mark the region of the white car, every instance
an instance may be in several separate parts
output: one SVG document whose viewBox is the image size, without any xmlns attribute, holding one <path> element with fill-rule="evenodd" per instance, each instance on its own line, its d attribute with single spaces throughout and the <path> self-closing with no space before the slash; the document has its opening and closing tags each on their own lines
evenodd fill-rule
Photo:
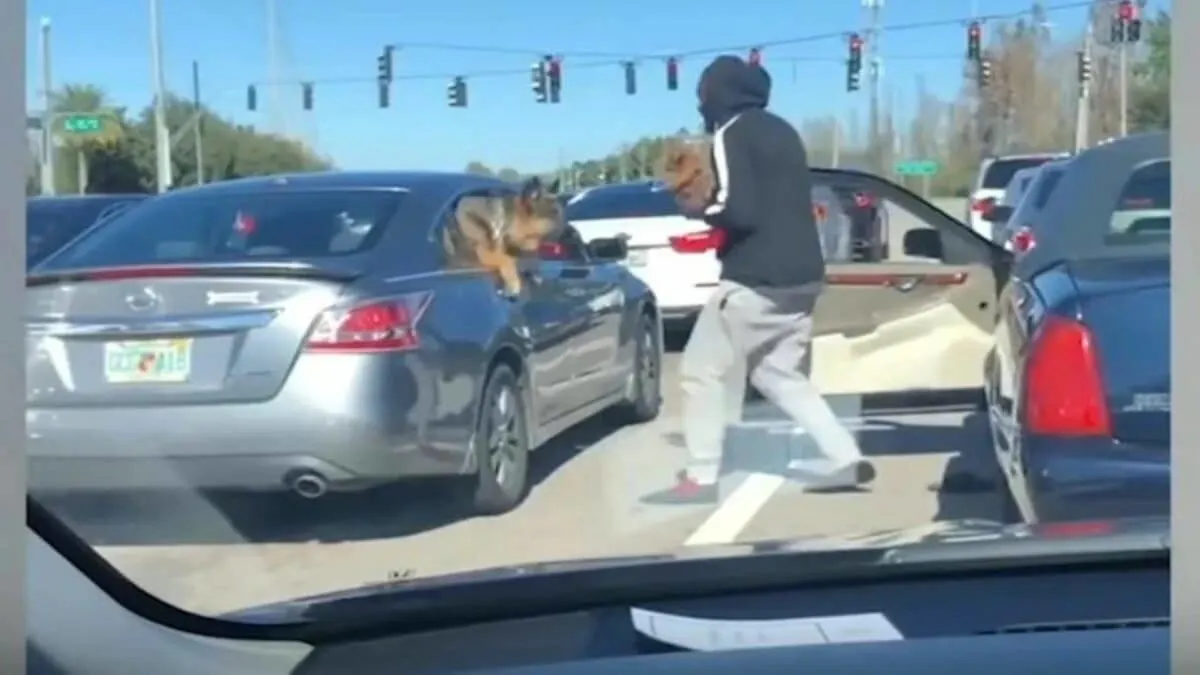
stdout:
<svg viewBox="0 0 1200 675">
<path fill-rule="evenodd" d="M 685 218 L 680 212 L 672 194 L 657 182 L 637 182 L 588 188 L 573 197 L 566 206 L 566 218 L 586 242 L 599 238 L 623 236 L 627 238 L 629 253 L 626 263 L 633 273 L 649 285 L 657 299 L 667 327 L 684 327 L 693 320 L 718 283 L 720 267 L 714 253 L 680 253 L 672 249 L 669 238 L 708 229 L 702 221 Z"/>
<path fill-rule="evenodd" d="M 1046 162 L 1068 156 L 1068 153 L 1040 153 L 1036 154 L 1009 155 L 985 159 L 982 163 L 968 201 L 965 221 L 976 233 L 989 240 L 994 240 L 992 224 L 983 216 L 1003 197 L 1006 188 L 1018 171 L 1038 167 Z"/>
</svg>

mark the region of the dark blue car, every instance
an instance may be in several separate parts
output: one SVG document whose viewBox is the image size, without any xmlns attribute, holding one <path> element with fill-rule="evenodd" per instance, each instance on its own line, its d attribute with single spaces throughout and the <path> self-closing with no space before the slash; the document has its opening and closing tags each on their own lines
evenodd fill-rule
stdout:
<svg viewBox="0 0 1200 675">
<path fill-rule="evenodd" d="M 1168 134 L 1158 133 L 1126 138 L 1087 151 L 1070 161 L 1044 210 L 1044 219 L 1057 225 L 1040 233 L 1035 246 L 1017 255 L 1010 284 L 1001 293 L 995 351 L 986 366 L 986 397 L 996 455 L 1011 495 L 1010 513 L 1032 523 L 1170 513 L 1170 279 L 1171 165 Z"/>
<path fill-rule="evenodd" d="M 98 194 L 43 197 L 34 197 L 27 200 L 26 217 L 26 265 L 27 269 L 37 264 L 78 236 L 91 225 L 147 198 L 145 194 Z"/>
</svg>

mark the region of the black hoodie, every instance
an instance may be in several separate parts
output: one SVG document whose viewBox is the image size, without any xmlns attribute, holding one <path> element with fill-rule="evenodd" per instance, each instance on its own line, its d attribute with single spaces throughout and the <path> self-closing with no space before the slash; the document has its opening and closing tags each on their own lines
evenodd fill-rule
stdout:
<svg viewBox="0 0 1200 675">
<path fill-rule="evenodd" d="M 785 120 L 765 110 L 769 100 L 771 79 L 764 69 L 733 56 L 720 56 L 702 72 L 698 93 L 706 130 L 713 134 L 713 166 L 717 184 L 711 205 L 704 211 L 705 222 L 726 232 L 725 245 L 717 252 L 723 268 L 721 278 L 748 286 L 781 287 L 799 286 L 824 281 L 825 269 L 820 240 L 813 213 L 810 176 L 805 147 L 795 129 Z"/>
</svg>

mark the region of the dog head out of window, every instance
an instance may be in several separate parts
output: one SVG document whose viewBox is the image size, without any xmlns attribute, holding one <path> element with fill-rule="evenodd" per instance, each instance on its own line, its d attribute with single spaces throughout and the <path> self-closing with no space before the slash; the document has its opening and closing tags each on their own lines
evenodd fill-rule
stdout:
<svg viewBox="0 0 1200 675">
<path fill-rule="evenodd" d="M 537 251 L 541 243 L 554 237 L 563 229 L 564 221 L 562 205 L 558 197 L 559 185 L 558 179 L 546 185 L 536 176 L 525 181 L 515 202 L 512 226 L 507 232 L 509 244 L 522 251 L 529 252 Z"/>
<path fill-rule="evenodd" d="M 674 195 L 683 210 L 689 212 L 702 210 L 710 201 L 715 184 L 710 159 L 710 144 L 706 141 L 680 140 L 676 139 L 667 142 L 663 152 L 663 158 L 658 171 L 658 178 Z"/>
</svg>

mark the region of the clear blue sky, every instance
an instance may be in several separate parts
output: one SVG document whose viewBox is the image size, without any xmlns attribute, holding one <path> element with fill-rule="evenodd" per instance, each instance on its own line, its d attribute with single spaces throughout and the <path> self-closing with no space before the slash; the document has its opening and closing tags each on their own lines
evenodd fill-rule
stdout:
<svg viewBox="0 0 1200 675">
<path fill-rule="evenodd" d="M 639 95 L 626 97 L 619 66 L 579 69 L 579 64 L 599 59 L 575 54 L 599 52 L 635 56 L 743 46 L 801 36 L 858 29 L 865 21 L 859 0 L 754 0 L 738 6 L 726 0 L 608 0 L 589 2 L 534 0 L 438 0 L 416 3 L 387 0 L 278 0 L 286 77 L 316 81 L 314 111 L 302 111 L 298 85 L 280 92 L 286 126 L 305 136 L 342 168 L 411 168 L 460 169 L 471 159 L 526 170 L 550 169 L 559 160 L 599 157 L 625 141 L 696 124 L 694 85 L 697 73 L 711 55 L 684 59 L 679 91 L 666 91 L 663 61 L 649 58 L 639 68 Z M 38 84 L 38 22 L 47 16 L 53 23 L 53 64 L 56 83 L 101 84 L 116 103 L 141 108 L 151 99 L 151 80 L 147 0 L 28 0 L 28 95 L 34 103 Z M 245 111 L 245 85 L 268 78 L 266 0 L 163 0 L 165 68 L 169 89 L 189 92 L 193 58 L 200 62 L 207 105 L 239 121 L 265 127 L 269 93 L 260 90 L 258 114 Z M 866 95 L 844 92 L 844 66 L 833 61 L 785 62 L 790 57 L 845 58 L 845 39 L 769 47 L 764 58 L 775 79 L 774 109 L 792 119 L 866 109 Z M 881 44 L 885 61 L 884 79 L 904 102 L 920 74 L 935 92 L 949 94 L 958 87 L 965 37 L 961 25 L 884 34 Z M 372 83 L 320 85 L 321 79 L 373 78 L 381 45 L 413 42 L 497 46 L 529 53 L 493 54 L 406 47 L 396 54 L 396 77 L 429 74 L 434 78 L 395 83 L 391 109 L 379 110 Z M 962 17 L 972 12 L 969 0 L 887 0 L 883 12 L 884 26 Z M 564 52 L 563 104 L 538 106 L 532 99 L 527 70 L 537 53 Z M 470 108 L 457 110 L 446 106 L 448 76 L 468 75 Z M 1028 9 L 1031 0 L 975 0 L 982 15 Z M 1050 17 L 1063 34 L 1075 34 L 1083 22 L 1082 10 L 1065 10 Z M 495 69 L 522 71 L 509 76 L 470 78 L 471 73 Z"/>
</svg>

